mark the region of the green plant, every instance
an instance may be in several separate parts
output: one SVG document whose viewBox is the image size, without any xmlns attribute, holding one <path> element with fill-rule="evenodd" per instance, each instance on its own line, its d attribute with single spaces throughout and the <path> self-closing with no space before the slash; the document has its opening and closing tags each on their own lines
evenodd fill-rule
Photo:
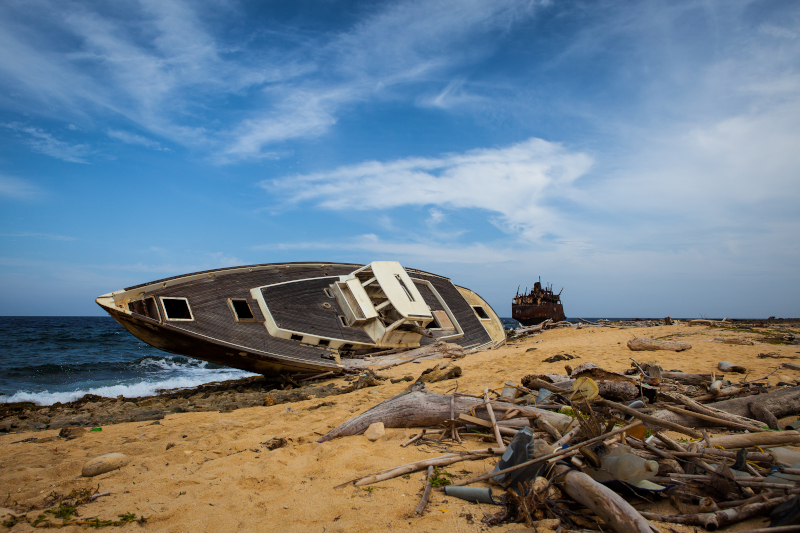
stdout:
<svg viewBox="0 0 800 533">
<path fill-rule="evenodd" d="M 361 489 L 366 492 L 371 493 L 375 490 L 376 487 L 365 487 Z"/>
<path fill-rule="evenodd" d="M 63 520 L 69 520 L 73 515 L 77 516 L 77 512 L 76 507 L 68 504 L 62 501 L 56 509 L 51 509 L 44 512 L 52 514 L 57 518 L 61 518 Z"/>
<path fill-rule="evenodd" d="M 434 467 L 434 472 L 430 479 L 433 487 L 441 487 L 452 484 L 448 478 L 450 478 L 454 476 L 450 473 L 442 471 L 439 471 L 438 467 Z"/>
</svg>

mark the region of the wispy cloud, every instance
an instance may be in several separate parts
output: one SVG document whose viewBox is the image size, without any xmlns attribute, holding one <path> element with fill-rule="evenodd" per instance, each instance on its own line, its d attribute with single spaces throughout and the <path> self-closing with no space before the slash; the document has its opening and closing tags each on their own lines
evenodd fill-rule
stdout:
<svg viewBox="0 0 800 533">
<path fill-rule="evenodd" d="M 124 117 L 152 135 L 206 151 L 218 163 L 283 156 L 287 152 L 280 142 L 323 135 L 355 104 L 383 98 L 395 98 L 394 89 L 427 80 L 437 83 L 454 69 L 491 53 L 498 44 L 482 37 L 507 31 L 521 20 L 531 19 L 539 2 L 530 0 L 500 0 L 493 2 L 463 2 L 456 0 L 416 1 L 365 9 L 355 25 L 321 34 L 297 31 L 294 41 L 256 47 L 250 43 L 254 35 L 225 35 L 206 23 L 208 6 L 176 0 L 143 0 L 100 12 L 87 5 L 66 4 L 43 0 L 34 7 L 13 1 L 0 7 L 0 85 L 7 89 L 6 105 L 29 113 L 63 119 L 64 115 L 91 120 L 109 114 Z M 429 102 L 444 108 L 468 97 L 457 82 Z M 34 131 L 39 138 L 38 150 L 65 155 L 70 161 L 80 161 L 83 157 Z M 228 109 L 229 99 L 246 97 L 250 107 L 247 114 Z M 149 139 L 123 134 L 116 139 L 154 148 Z M 404 97 L 413 103 L 416 96 Z"/>
<path fill-rule="evenodd" d="M 106 134 L 110 137 L 121 141 L 127 144 L 138 145 L 148 148 L 161 151 L 172 151 L 168 148 L 164 147 L 158 142 L 140 135 L 125 131 L 119 130 L 109 130 Z"/>
<path fill-rule="evenodd" d="M 513 250 L 504 249 L 481 243 L 471 243 L 463 245 L 455 245 L 429 240 L 414 242 L 415 241 L 385 239 L 373 234 L 362 235 L 333 241 L 307 241 L 303 242 L 266 244 L 253 246 L 251 250 L 262 251 L 333 251 L 350 254 L 359 253 L 368 254 L 370 261 L 385 259 L 399 260 L 409 265 L 426 263 L 457 263 L 468 264 L 485 263 L 490 264 L 508 261 L 515 256 Z"/>
<path fill-rule="evenodd" d="M 16 132 L 19 137 L 35 151 L 64 161 L 76 163 L 87 163 L 85 158 L 93 152 L 87 144 L 74 144 L 56 139 L 53 135 L 39 128 L 18 123 L 4 123 L 2 126 L 12 131 Z"/>
<path fill-rule="evenodd" d="M 42 194 L 42 189 L 26 180 L 0 174 L 0 197 L 12 199 L 31 199 Z"/>
<path fill-rule="evenodd" d="M 376 210 L 423 205 L 486 210 L 491 215 L 497 215 L 500 225 L 508 231 L 520 232 L 530 238 L 537 238 L 554 229 L 558 222 L 558 215 L 549 205 L 555 195 L 570 197 L 573 183 L 592 166 L 592 158 L 584 153 L 570 151 L 561 145 L 534 138 L 505 148 L 474 150 L 459 154 L 447 154 L 437 158 L 411 158 L 386 162 L 372 161 L 356 165 L 341 167 L 330 172 L 291 176 L 262 182 L 261 186 L 292 203 L 311 202 L 330 210 Z"/>
<path fill-rule="evenodd" d="M 63 241 L 73 241 L 77 239 L 75 237 L 52 234 L 33 232 L 22 232 L 18 233 L 12 233 L 0 234 L 1 237 L 35 238 L 40 239 Z"/>
</svg>

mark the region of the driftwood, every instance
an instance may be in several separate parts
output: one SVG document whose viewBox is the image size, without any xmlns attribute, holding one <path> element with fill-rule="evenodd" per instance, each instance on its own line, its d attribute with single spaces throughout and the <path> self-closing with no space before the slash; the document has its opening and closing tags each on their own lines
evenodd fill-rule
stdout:
<svg viewBox="0 0 800 533">
<path fill-rule="evenodd" d="M 664 341 L 651 339 L 643 337 L 637 337 L 630 340 L 627 343 L 628 348 L 633 351 L 651 351 L 664 350 L 680 352 L 691 349 L 691 345 L 683 342 L 671 341 Z"/>
<path fill-rule="evenodd" d="M 485 404 L 484 399 L 467 396 L 456 396 L 452 401 L 450 395 L 444 395 L 428 392 L 423 383 L 417 383 L 412 387 L 412 392 L 401 394 L 383 402 L 361 414 L 344 422 L 324 435 L 319 442 L 323 442 L 339 437 L 362 434 L 372 423 L 383 422 L 385 428 L 405 428 L 435 426 L 451 419 L 451 401 L 453 410 L 457 416 Z M 503 402 L 493 402 L 494 406 L 506 409 L 519 409 L 523 416 L 532 419 L 542 417 L 558 428 L 562 428 L 566 425 L 571 426 L 575 420 L 566 415 L 529 407 L 525 407 Z"/>
<path fill-rule="evenodd" d="M 788 500 L 792 496 L 784 496 L 786 497 L 771 499 L 765 502 L 749 504 L 743 506 L 719 511 L 711 513 L 706 513 L 679 515 L 663 515 L 652 513 L 640 513 L 645 517 L 651 520 L 697 526 L 702 527 L 709 531 L 714 531 L 721 527 L 739 522 L 761 514 L 765 514 Z"/>
<path fill-rule="evenodd" d="M 646 414 L 642 413 L 635 409 L 613 402 L 606 400 L 600 400 L 595 403 L 617 410 L 634 417 L 648 424 L 651 424 L 697 438 L 703 438 L 702 433 L 680 424 L 662 419 Z"/>
<path fill-rule="evenodd" d="M 501 449 L 505 449 L 505 445 L 500 434 L 497 423 L 491 403 L 489 396 L 489 389 L 485 388 L 484 394 L 485 406 L 491 422 L 491 426 L 495 435 L 498 445 Z M 452 407 L 452 401 L 451 403 L 451 409 Z"/>
<path fill-rule="evenodd" d="M 731 396 L 735 396 L 741 394 L 748 393 L 749 389 L 747 387 L 737 386 L 727 387 L 720 390 L 718 394 L 714 395 L 710 394 L 703 395 L 692 398 L 697 402 L 705 402 L 713 400 L 718 401 L 722 398 Z"/>
<path fill-rule="evenodd" d="M 540 324 L 532 326 L 518 328 L 512 331 L 512 337 L 517 337 L 541 331 L 553 321 L 550 318 Z"/>
<path fill-rule="evenodd" d="M 726 412 L 717 408 L 712 405 L 703 405 L 684 395 L 676 393 L 661 393 L 661 395 L 684 405 L 695 412 L 741 425 L 747 429 L 753 431 L 765 431 L 759 420 L 755 420 L 742 416 Z"/>
<path fill-rule="evenodd" d="M 365 486 L 397 477 L 406 474 L 426 469 L 431 466 L 445 466 L 463 461 L 472 460 L 481 460 L 491 456 L 487 454 L 469 454 L 452 457 L 442 457 L 409 464 L 378 474 L 365 477 L 355 482 L 355 486 Z"/>
<path fill-rule="evenodd" d="M 753 417 L 767 425 L 770 429 L 779 430 L 783 428 L 781 428 L 777 419 L 773 414 L 758 402 L 750 402 L 748 406 Z"/>
<path fill-rule="evenodd" d="M 427 505 L 431 490 L 432 486 L 432 480 L 434 472 L 434 466 L 429 466 L 427 472 L 425 489 L 421 500 L 418 506 L 415 511 L 415 515 L 420 516 Z"/>
<path fill-rule="evenodd" d="M 751 415 L 749 404 L 755 401 L 778 418 L 800 413 L 800 386 L 761 394 L 756 397 L 748 396 L 726 400 L 710 404 L 705 404 L 704 407 L 712 407 L 716 410 L 746 418 Z M 651 416 L 664 420 L 695 427 L 707 426 L 711 424 L 686 415 L 675 413 L 665 410 L 651 412 Z"/>
<path fill-rule="evenodd" d="M 714 459 L 712 460 L 719 461 L 719 457 L 737 458 L 737 452 L 730 451 L 713 448 L 704 448 L 699 452 L 688 452 L 674 451 L 670 453 L 676 457 L 683 458 L 693 458 L 691 457 Z M 773 455 L 766 453 L 752 452 L 748 452 L 746 456 L 746 460 L 750 461 L 770 463 L 774 461 Z"/>
<path fill-rule="evenodd" d="M 571 452 L 576 451 L 585 446 L 587 446 L 625 432 L 639 426 L 641 422 L 637 421 L 633 423 L 587 440 L 580 443 L 534 459 L 497 471 L 493 471 L 467 480 L 458 482 L 453 484 L 455 486 L 463 486 L 504 474 L 538 463 L 548 461 L 565 455 Z"/>
<path fill-rule="evenodd" d="M 723 372 L 736 373 L 744 374 L 748 372 L 745 367 L 733 364 L 727 361 L 720 361 L 718 364 L 718 369 Z"/>
<path fill-rule="evenodd" d="M 662 371 L 661 374 L 662 379 L 666 379 L 678 381 L 685 384 L 696 385 L 702 385 L 706 383 L 710 383 L 712 380 L 712 374 L 696 374 L 681 372 L 676 372 Z M 717 376 L 717 378 L 721 378 L 724 376 Z"/>
<path fill-rule="evenodd" d="M 627 381 L 623 380 L 605 380 L 596 382 L 600 396 L 625 401 L 629 401 L 639 396 L 639 389 L 632 380 Z M 529 388 L 538 389 L 544 389 L 555 393 L 564 394 L 570 391 L 570 387 L 575 380 L 562 381 L 558 383 L 549 383 L 539 378 L 535 378 L 528 381 L 527 382 Z"/>
<path fill-rule="evenodd" d="M 443 354 L 459 356 L 464 356 L 463 348 L 456 344 L 439 341 L 435 343 L 425 346 L 404 352 L 403 355 L 408 358 L 398 362 L 391 364 L 375 367 L 374 370 L 382 370 L 398 366 L 412 362 L 425 357 Z"/>
<path fill-rule="evenodd" d="M 715 425 L 726 427 L 732 427 L 745 430 L 766 431 L 766 430 L 759 428 L 754 428 L 750 425 L 745 424 L 711 416 L 668 405 L 662 406 L 669 411 L 697 418 L 704 421 L 711 422 Z"/>
<path fill-rule="evenodd" d="M 558 465 L 555 469 L 556 482 L 569 496 L 589 509 L 602 519 L 610 528 L 618 533 L 652 533 L 651 525 L 643 516 L 624 499 L 615 492 L 594 480 L 583 472 L 571 469 L 564 465 Z"/>
<path fill-rule="evenodd" d="M 778 432 L 770 432 L 729 435 L 711 438 L 710 441 L 712 446 L 720 446 L 726 450 L 738 448 L 747 448 L 755 446 L 795 444 L 800 443 L 800 432 L 794 431 L 780 431 Z"/>
</svg>

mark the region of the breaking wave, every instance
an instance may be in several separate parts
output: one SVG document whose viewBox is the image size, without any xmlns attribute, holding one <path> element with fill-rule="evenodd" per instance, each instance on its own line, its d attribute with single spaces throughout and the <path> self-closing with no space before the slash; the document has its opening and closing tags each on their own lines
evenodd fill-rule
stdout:
<svg viewBox="0 0 800 533">
<path fill-rule="evenodd" d="M 0 403 L 29 402 L 42 406 L 51 405 L 59 402 L 64 403 L 74 401 L 88 394 L 111 398 L 121 395 L 127 398 L 132 398 L 156 395 L 159 390 L 195 387 L 210 382 L 232 380 L 257 375 L 247 372 L 234 369 L 227 369 L 189 375 L 182 375 L 159 380 L 152 380 L 139 381 L 123 384 L 117 384 L 63 391 L 51 392 L 47 390 L 37 392 L 25 391 L 20 391 L 8 396 L 0 396 Z"/>
</svg>

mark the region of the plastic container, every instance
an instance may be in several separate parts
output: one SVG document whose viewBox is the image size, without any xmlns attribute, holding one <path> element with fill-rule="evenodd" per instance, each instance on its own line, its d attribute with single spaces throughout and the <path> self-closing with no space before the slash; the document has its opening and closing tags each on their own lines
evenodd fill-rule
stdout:
<svg viewBox="0 0 800 533">
<path fill-rule="evenodd" d="M 631 453 L 631 447 L 626 445 L 620 445 L 607 454 L 601 457 L 601 469 L 612 475 L 615 479 L 635 485 L 642 481 L 647 480 L 657 475 L 659 466 L 657 462 L 653 460 L 647 460 Z"/>
<path fill-rule="evenodd" d="M 794 464 L 800 462 L 800 454 L 786 447 L 774 447 L 765 449 L 766 452 L 773 456 L 773 457 L 776 462 L 788 464 Z"/>
<path fill-rule="evenodd" d="M 540 452 L 548 447 L 552 452 L 552 448 L 540 439 L 534 439 L 532 429 L 526 426 L 516 433 L 494 470 L 494 472 L 529 461 L 537 456 L 536 452 Z M 511 472 L 493 477 L 492 480 L 504 487 L 515 486 L 519 482 L 527 482 L 534 479 L 543 467 L 544 463 L 537 463 Z"/>
</svg>

